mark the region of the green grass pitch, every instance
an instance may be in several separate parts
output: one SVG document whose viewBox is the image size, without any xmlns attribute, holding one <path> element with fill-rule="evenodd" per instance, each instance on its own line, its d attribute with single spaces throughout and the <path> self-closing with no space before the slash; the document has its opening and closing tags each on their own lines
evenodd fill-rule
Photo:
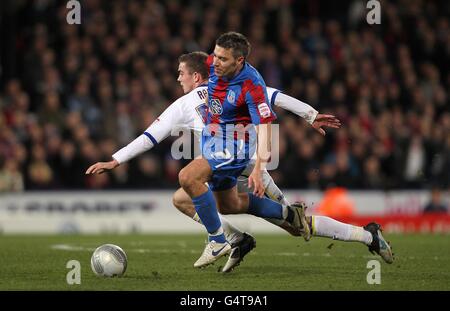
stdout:
<svg viewBox="0 0 450 311">
<path fill-rule="evenodd" d="M 192 265 L 203 251 L 205 235 L 154 235 L 101 235 L 93 236 L 71 235 L 45 236 L 0 236 L 0 290 L 153 290 L 157 291 L 172 290 L 178 291 L 195 290 L 357 290 L 450 290 L 450 235 L 387 235 L 387 239 L 391 241 L 396 255 L 396 261 L 391 265 L 384 264 L 380 258 L 369 253 L 364 245 L 357 243 L 342 242 L 321 238 L 313 238 L 308 244 L 301 239 L 281 234 L 269 235 L 254 235 L 257 239 L 257 247 L 249 254 L 241 265 L 230 274 L 222 274 L 217 272 L 220 266 L 224 265 L 226 259 L 222 258 L 216 264 L 201 270 L 194 269 Z M 101 278 L 94 275 L 90 267 L 90 257 L 94 248 L 105 243 L 117 244 L 124 249 L 128 257 L 128 269 L 122 278 Z M 65 266 L 72 258 L 81 262 L 81 285 L 67 285 L 66 275 L 70 270 Z M 366 279 L 368 271 L 367 262 L 372 259 L 381 261 L 381 285 L 368 285 Z"/>
</svg>

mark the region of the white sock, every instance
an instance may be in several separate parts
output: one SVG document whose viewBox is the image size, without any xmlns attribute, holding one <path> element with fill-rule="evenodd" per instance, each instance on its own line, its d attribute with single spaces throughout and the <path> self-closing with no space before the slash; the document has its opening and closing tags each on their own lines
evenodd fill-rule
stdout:
<svg viewBox="0 0 450 311">
<path fill-rule="evenodd" d="M 272 178 L 268 174 L 269 181 L 265 189 L 265 194 L 271 199 L 281 204 L 282 206 L 282 215 L 283 219 L 282 220 L 266 218 L 266 220 L 273 223 L 277 225 L 284 223 L 284 218 L 285 220 L 288 216 L 288 207 L 289 203 L 282 192 L 275 183 Z"/>
<path fill-rule="evenodd" d="M 367 245 L 370 245 L 372 241 L 372 234 L 364 229 L 364 228 L 343 223 L 335 220 L 329 217 L 323 216 L 312 216 L 312 233 L 314 236 L 318 236 L 331 238 L 336 240 L 347 241 L 356 241 L 361 242 Z"/>
<path fill-rule="evenodd" d="M 229 243 L 232 244 L 242 239 L 244 233 L 234 226 L 226 219 L 221 215 L 219 215 L 220 219 L 222 223 L 223 230 L 226 238 Z"/>
<path fill-rule="evenodd" d="M 220 234 L 223 232 L 224 233 L 227 240 L 230 244 L 234 243 L 238 241 L 242 238 L 243 234 L 244 233 L 230 223 L 229 224 L 228 220 L 221 215 L 219 213 L 219 217 L 221 221 L 222 225 L 222 232 L 220 233 L 215 233 L 211 235 L 215 235 Z M 201 224 L 203 224 L 202 223 L 197 213 L 195 213 L 195 215 L 191 218 L 195 221 Z"/>
<path fill-rule="evenodd" d="M 208 235 L 213 236 L 215 236 L 220 235 L 224 233 L 223 227 L 221 225 L 216 231 Z"/>
</svg>

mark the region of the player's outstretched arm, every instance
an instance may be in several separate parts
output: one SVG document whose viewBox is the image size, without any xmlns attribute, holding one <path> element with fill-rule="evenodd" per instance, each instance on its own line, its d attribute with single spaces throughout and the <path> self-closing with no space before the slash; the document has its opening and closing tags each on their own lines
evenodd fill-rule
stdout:
<svg viewBox="0 0 450 311">
<path fill-rule="evenodd" d="M 151 149 L 156 145 L 168 137 L 173 132 L 175 128 L 182 126 L 188 126 L 189 118 L 183 111 L 184 97 L 181 97 L 173 103 L 145 130 L 143 134 L 115 153 L 111 156 L 120 164 L 126 162 Z"/>
<path fill-rule="evenodd" d="M 86 170 L 85 174 L 101 174 L 109 170 L 111 170 L 115 168 L 120 165 L 117 161 L 117 160 L 114 159 L 114 160 L 107 162 L 98 162 L 92 165 Z"/>
<path fill-rule="evenodd" d="M 185 116 L 182 112 L 182 108 L 183 101 L 179 99 L 172 104 L 148 127 L 144 133 L 135 139 L 126 146 L 122 148 L 112 155 L 113 160 L 106 162 L 98 162 L 91 166 L 86 170 L 85 174 L 94 174 L 96 173 L 101 174 L 108 170 L 111 170 L 123 163 L 128 161 L 133 158 L 152 148 L 167 137 L 175 127 L 186 122 Z"/>
<path fill-rule="evenodd" d="M 267 87 L 268 93 L 271 95 L 268 97 L 272 98 L 273 104 L 284 109 L 289 111 L 303 118 L 317 131 L 322 135 L 325 135 L 326 133 L 323 127 L 335 128 L 339 128 L 341 124 L 339 119 L 333 115 L 325 114 L 321 114 L 311 106 L 295 98 L 280 92 L 279 90 L 273 88 Z"/>
</svg>

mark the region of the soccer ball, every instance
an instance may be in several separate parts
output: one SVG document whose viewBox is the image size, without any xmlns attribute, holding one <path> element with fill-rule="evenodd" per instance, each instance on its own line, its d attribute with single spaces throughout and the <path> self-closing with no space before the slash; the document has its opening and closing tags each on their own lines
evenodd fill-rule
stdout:
<svg viewBox="0 0 450 311">
<path fill-rule="evenodd" d="M 127 257 L 124 251 L 119 246 L 111 244 L 105 244 L 100 246 L 96 249 L 92 255 L 91 260 L 91 266 L 92 270 L 96 275 L 106 277 L 122 276 L 125 272 L 127 267 Z"/>
</svg>

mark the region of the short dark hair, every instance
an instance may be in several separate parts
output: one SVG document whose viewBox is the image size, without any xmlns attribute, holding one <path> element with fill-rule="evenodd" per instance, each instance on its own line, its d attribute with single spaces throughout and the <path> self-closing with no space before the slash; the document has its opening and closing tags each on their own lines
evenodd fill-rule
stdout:
<svg viewBox="0 0 450 311">
<path fill-rule="evenodd" d="M 232 49 L 233 56 L 236 58 L 240 56 L 247 58 L 250 52 L 251 46 L 247 38 L 243 34 L 235 32 L 228 32 L 221 35 L 216 41 L 216 45 L 226 49 Z"/>
<path fill-rule="evenodd" d="M 208 56 L 206 53 L 199 51 L 194 51 L 196 52 L 192 52 L 185 54 L 181 55 L 178 59 L 179 63 L 185 63 L 189 72 L 191 74 L 195 72 L 199 73 L 203 78 L 207 78 L 209 76 L 209 72 L 208 67 L 206 63 Z"/>
</svg>

